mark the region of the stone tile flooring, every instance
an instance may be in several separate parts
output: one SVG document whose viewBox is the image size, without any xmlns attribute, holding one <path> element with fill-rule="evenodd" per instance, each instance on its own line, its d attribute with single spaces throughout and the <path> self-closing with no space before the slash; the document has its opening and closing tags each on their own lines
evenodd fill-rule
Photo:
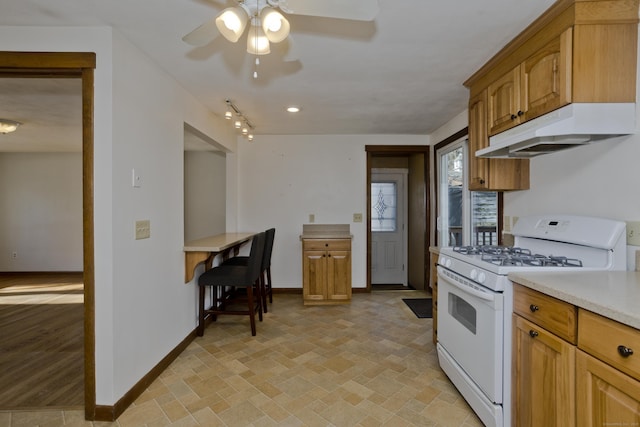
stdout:
<svg viewBox="0 0 640 427">
<path fill-rule="evenodd" d="M 113 423 L 83 421 L 83 410 L 56 410 L 0 412 L 0 427 L 51 426 L 219 426 L 451 426 L 481 427 L 482 424 L 439 368 L 435 348 L 432 342 L 432 319 L 418 319 L 401 299 L 429 296 L 420 291 L 382 291 L 369 294 L 354 294 L 351 305 L 303 307 L 300 295 L 276 294 L 264 321 L 258 324 L 257 337 L 251 337 L 247 318 L 232 316 L 221 317 L 206 329 L 204 337 L 196 339 L 162 375 Z"/>
</svg>

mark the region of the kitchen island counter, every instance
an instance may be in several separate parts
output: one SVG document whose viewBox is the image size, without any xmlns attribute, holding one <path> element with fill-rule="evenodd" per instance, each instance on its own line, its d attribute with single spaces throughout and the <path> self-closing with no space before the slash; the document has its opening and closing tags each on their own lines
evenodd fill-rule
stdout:
<svg viewBox="0 0 640 427">
<path fill-rule="evenodd" d="M 586 271 L 584 272 L 544 272 L 510 273 L 507 277 L 512 281 L 532 289 L 632 327 L 640 329 L 640 312 L 638 308 L 640 304 L 640 272 L 626 271 Z"/>
</svg>

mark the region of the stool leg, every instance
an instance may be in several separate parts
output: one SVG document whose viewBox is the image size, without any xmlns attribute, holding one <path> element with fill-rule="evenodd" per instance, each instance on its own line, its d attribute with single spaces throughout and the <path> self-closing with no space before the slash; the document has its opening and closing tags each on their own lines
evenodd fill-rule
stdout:
<svg viewBox="0 0 640 427">
<path fill-rule="evenodd" d="M 203 336 L 204 332 L 205 316 L 205 286 L 199 286 L 199 320 L 197 328 L 197 336 Z"/>
<path fill-rule="evenodd" d="M 267 295 L 268 293 L 269 298 L 269 302 L 272 303 L 273 302 L 272 293 L 272 285 L 270 268 L 269 266 L 266 270 L 267 279 L 265 285 Z"/>
<path fill-rule="evenodd" d="M 266 297 L 267 293 L 265 277 L 265 273 L 266 272 L 262 271 L 259 278 L 260 290 L 260 298 L 262 306 L 263 312 L 266 313 L 268 312 L 267 302 Z"/>
<path fill-rule="evenodd" d="M 253 286 L 247 286 L 247 297 L 249 313 L 251 329 L 252 336 L 256 336 L 255 310 L 255 308 L 253 294 Z"/>
</svg>

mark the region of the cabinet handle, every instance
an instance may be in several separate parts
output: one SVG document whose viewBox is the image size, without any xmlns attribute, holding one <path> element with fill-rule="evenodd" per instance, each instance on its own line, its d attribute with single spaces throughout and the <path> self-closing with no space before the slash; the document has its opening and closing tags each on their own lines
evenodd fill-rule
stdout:
<svg viewBox="0 0 640 427">
<path fill-rule="evenodd" d="M 327 257 L 331 257 L 331 254 L 328 254 Z"/>
<path fill-rule="evenodd" d="M 484 179 L 480 179 L 479 182 L 480 184 L 484 184 L 485 182 L 485 180 Z"/>
<path fill-rule="evenodd" d="M 531 338 L 535 338 L 540 334 L 537 331 L 531 330 L 530 329 L 529 334 Z"/>
<path fill-rule="evenodd" d="M 520 111 L 517 112 L 517 116 L 519 117 L 525 114 L 524 113 L 524 112 L 520 110 Z"/>
<path fill-rule="evenodd" d="M 633 349 L 627 347 L 622 345 L 619 345 L 617 348 L 619 354 L 623 357 L 625 357 L 625 358 L 630 356 L 633 355 Z"/>
<path fill-rule="evenodd" d="M 539 310 L 539 307 L 537 305 L 531 304 L 530 307 L 529 306 L 531 312 L 535 312 Z"/>
<path fill-rule="evenodd" d="M 514 114 L 513 113 L 510 117 L 512 121 L 513 120 L 517 119 L 517 116 Z"/>
</svg>

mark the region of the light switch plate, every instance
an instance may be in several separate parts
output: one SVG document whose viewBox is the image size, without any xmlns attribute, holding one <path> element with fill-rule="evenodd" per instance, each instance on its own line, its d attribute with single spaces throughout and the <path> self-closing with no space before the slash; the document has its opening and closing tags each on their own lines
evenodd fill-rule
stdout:
<svg viewBox="0 0 640 427">
<path fill-rule="evenodd" d="M 315 215 L 313 214 L 309 214 L 309 219 L 308 217 L 309 221 L 307 222 L 311 223 L 314 223 L 315 221 Z"/>
<path fill-rule="evenodd" d="M 150 220 L 140 220 L 135 222 L 135 239 L 137 240 L 150 238 Z"/>
</svg>

